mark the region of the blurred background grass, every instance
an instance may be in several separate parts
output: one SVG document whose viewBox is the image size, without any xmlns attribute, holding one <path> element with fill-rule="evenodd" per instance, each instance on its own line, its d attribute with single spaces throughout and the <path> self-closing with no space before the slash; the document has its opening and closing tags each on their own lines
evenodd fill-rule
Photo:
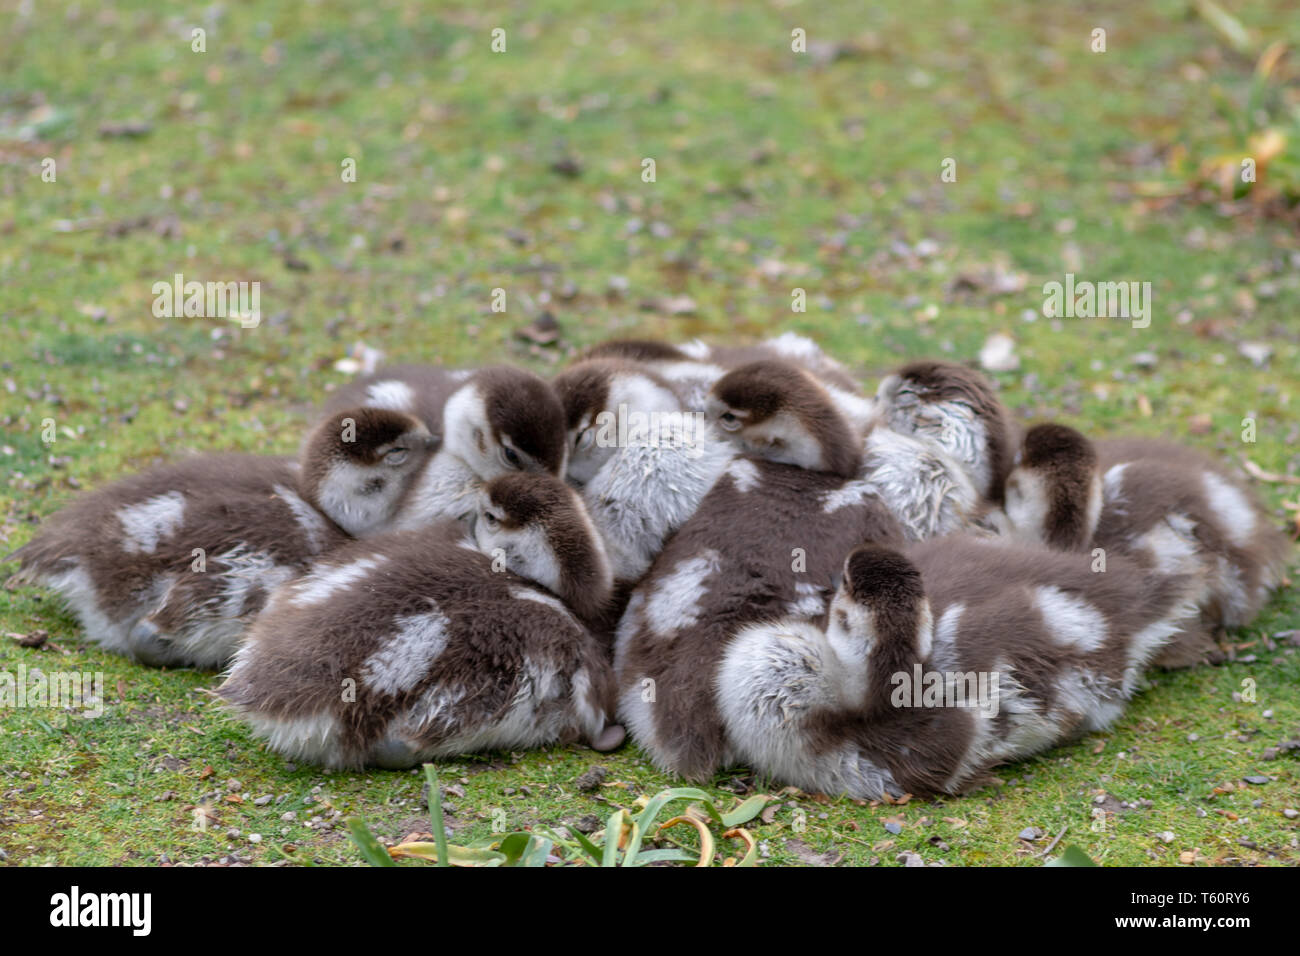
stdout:
<svg viewBox="0 0 1300 956">
<path fill-rule="evenodd" d="M 1011 337 L 1020 367 L 996 374 L 1007 400 L 1025 420 L 1058 416 L 1093 433 L 1166 434 L 1282 477 L 1300 475 L 1300 237 L 1295 204 L 1300 136 L 1300 24 L 1290 1 L 1039 4 L 921 0 L 880 10 L 849 3 L 464 3 L 6 3 L 0 4 L 0 461 L 4 468 L 0 547 L 13 548 L 75 491 L 189 450 L 293 451 L 310 406 L 346 375 L 334 366 L 362 343 L 394 360 L 515 361 L 549 374 L 579 347 L 613 333 L 727 340 L 795 330 L 811 334 L 866 382 L 902 359 L 930 353 L 971 361 L 992 333 Z M 798 797 L 758 834 L 773 861 L 892 863 L 903 850 L 952 863 L 1028 862 L 1040 847 L 1018 833 L 1061 828 L 1104 863 L 1297 861 L 1297 826 L 1280 812 L 1300 804 L 1294 750 L 1267 751 L 1300 736 L 1300 665 L 1285 633 L 1300 625 L 1300 602 L 1289 592 L 1239 642 L 1244 663 L 1157 678 L 1114 731 L 1007 770 L 1008 784 L 959 801 L 876 808 Z M 422 827 L 418 775 L 324 775 L 270 758 L 207 700 L 212 675 L 149 672 L 79 643 L 78 629 L 35 591 L 0 592 L 0 630 L 48 629 L 57 649 L 31 650 L 0 640 L 0 666 L 103 670 L 109 677 L 109 716 L 97 721 L 33 711 L 0 712 L 0 850 L 21 862 L 356 860 L 346 842 L 307 798 L 364 813 L 384 838 Z M 601 760 L 611 774 L 595 798 L 570 784 L 595 758 L 576 749 L 452 762 L 449 825 L 482 836 L 495 809 L 509 808 L 509 827 L 572 820 L 668 783 L 632 750 Z M 1117 319 L 1045 319 L 1041 286 L 1070 272 L 1085 280 L 1151 282 L 1154 319 L 1146 330 Z M 261 324 L 152 316 L 152 285 L 180 271 L 188 280 L 261 282 Z M 1276 480 L 1258 485 L 1279 521 L 1296 521 L 1297 486 Z M 1258 160 L 1252 187 L 1232 175 L 1246 156 Z M 212 809 L 211 827 L 194 831 L 194 807 Z M 1258 683 L 1257 701 L 1233 700 L 1248 678 Z M 740 791 L 755 784 L 742 772 L 717 784 Z M 791 312 L 792 289 L 807 290 L 808 312 Z M 1241 442 L 1242 419 L 1257 421 L 1257 443 Z M 793 29 L 807 31 L 807 53 L 791 52 Z M 491 312 L 492 289 L 506 290 L 507 312 Z M 59 427 L 53 446 L 39 440 L 45 418 Z M 492 29 L 505 29 L 506 52 L 491 52 Z M 940 181 L 944 159 L 956 160 L 957 182 Z M 1266 772 L 1276 779 L 1251 788 L 1240 777 Z M 656 182 L 642 182 L 643 159 L 655 159 Z M 253 790 L 286 799 L 257 807 Z"/>
</svg>

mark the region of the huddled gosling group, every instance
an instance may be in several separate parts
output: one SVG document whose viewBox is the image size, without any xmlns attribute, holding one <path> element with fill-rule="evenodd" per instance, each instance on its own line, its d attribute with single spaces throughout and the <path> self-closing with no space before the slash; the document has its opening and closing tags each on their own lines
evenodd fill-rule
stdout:
<svg viewBox="0 0 1300 956">
<path fill-rule="evenodd" d="M 914 361 L 885 376 L 872 396 L 811 340 L 789 333 L 747 348 L 615 339 L 589 349 L 550 381 L 507 365 L 466 371 L 408 364 L 379 370 L 331 393 L 294 457 L 200 455 L 82 494 L 11 556 L 22 563 L 13 580 L 56 590 L 93 641 L 147 665 L 225 669 L 218 695 L 271 748 L 293 759 L 336 768 L 402 768 L 464 753 L 580 741 L 599 751 L 633 741 L 662 769 L 696 782 L 738 765 L 787 785 L 864 799 L 963 792 L 987 779 L 991 769 L 1110 725 L 1139 688 L 1147 666 L 1190 667 L 1213 657 L 1219 632 L 1248 624 L 1283 582 L 1291 547 L 1249 488 L 1199 451 L 1149 439 L 1094 440 L 1059 422 L 1020 428 L 981 373 L 951 361 Z"/>
</svg>

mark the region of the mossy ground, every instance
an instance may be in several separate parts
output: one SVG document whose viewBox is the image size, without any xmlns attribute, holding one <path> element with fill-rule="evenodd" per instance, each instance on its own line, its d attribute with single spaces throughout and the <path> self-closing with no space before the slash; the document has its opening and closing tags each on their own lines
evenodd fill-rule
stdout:
<svg viewBox="0 0 1300 956">
<path fill-rule="evenodd" d="M 332 367 L 359 340 L 397 359 L 466 363 L 511 360 L 548 373 L 573 349 L 611 334 L 731 338 L 791 329 L 809 333 L 869 381 L 902 358 L 934 354 L 970 359 L 993 331 L 1014 337 L 1022 368 L 998 376 L 1006 399 L 1026 420 L 1054 415 L 1096 434 L 1164 434 L 1279 474 L 1300 472 L 1300 241 L 1292 224 L 1232 208 L 1137 199 L 1170 148 L 1195 148 L 1224 129 L 1210 89 L 1240 98 L 1252 71 L 1179 2 L 1042 5 L 918 0 L 904 5 L 592 3 L 249 2 L 182 9 L 126 0 L 100 4 L 6 4 L 0 39 L 0 287 L 4 483 L 0 545 L 15 548 L 77 491 L 192 450 L 293 451 L 311 405 L 344 376 Z M 1026 826 L 1059 833 L 1105 864 L 1246 863 L 1298 862 L 1299 750 L 1266 759 L 1265 749 L 1300 736 L 1300 649 L 1263 636 L 1300 628 L 1300 594 L 1289 589 L 1237 641 L 1253 661 L 1158 675 L 1111 730 L 1003 770 L 1004 783 L 960 799 L 876 807 L 796 796 L 756 832 L 772 862 L 893 863 L 903 850 L 952 864 L 1028 864 L 1046 843 L 1018 840 Z M 100 719 L 36 708 L 0 710 L 0 844 L 10 863 L 119 864 L 216 860 L 357 862 L 344 830 L 305 826 L 312 815 L 360 814 L 386 839 L 426 827 L 420 774 L 291 771 L 215 707 L 212 674 L 148 670 L 97 650 L 47 596 L 28 589 L 0 593 L 0 632 L 49 631 L 51 644 L 38 651 L 0 640 L 0 670 L 102 671 L 109 705 Z M 459 842 L 487 835 L 495 819 L 511 829 L 572 821 L 672 784 L 632 747 L 607 757 L 572 748 L 451 760 L 440 769 Z M 262 324 L 153 317 L 151 285 L 180 271 L 189 279 L 260 281 Z M 1042 317 L 1042 285 L 1065 276 L 1152 283 L 1153 323 Z M 1300 41 L 1288 0 L 1228 5 L 1261 36 Z M 547 309 L 560 321 L 560 346 L 531 347 L 515 335 Z M 576 791 L 573 779 L 597 762 L 610 772 L 598 795 Z M 1281 523 L 1296 485 L 1258 486 Z M 1240 342 L 1268 343 L 1273 355 L 1262 369 L 1238 351 Z M 141 137 L 101 135 L 103 124 L 146 123 Z M 714 781 L 719 794 L 753 785 L 742 772 Z M 808 31 L 809 53 L 790 52 L 794 27 Z M 1108 29 L 1107 53 L 1089 51 L 1093 28 Z M 791 312 L 793 288 L 807 290 L 808 312 Z M 490 52 L 494 27 L 506 29 L 507 52 Z M 191 51 L 193 27 L 206 29 L 206 53 Z M 957 160 L 957 182 L 941 182 L 941 162 Z M 494 288 L 506 289 L 507 312 L 490 311 Z M 1257 442 L 1242 443 L 1242 419 L 1256 420 Z M 642 159 L 656 160 L 656 182 L 642 182 Z M 56 160 L 57 181 L 42 181 L 43 159 Z M 356 183 L 341 179 L 344 159 L 356 160 Z M 58 440 L 42 442 L 43 420 L 54 419 Z"/>
</svg>

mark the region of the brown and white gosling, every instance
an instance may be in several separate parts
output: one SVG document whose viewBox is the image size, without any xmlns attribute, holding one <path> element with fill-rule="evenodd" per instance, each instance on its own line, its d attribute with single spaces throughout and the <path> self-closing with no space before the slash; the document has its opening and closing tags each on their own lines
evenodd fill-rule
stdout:
<svg viewBox="0 0 1300 956">
<path fill-rule="evenodd" d="M 953 362 L 928 359 L 909 363 L 884 378 L 876 391 L 874 416 L 895 432 L 915 437 L 940 448 L 965 468 L 978 493 L 993 504 L 999 504 L 1006 475 L 1010 471 L 1019 430 L 988 379 L 977 371 Z"/>
<path fill-rule="evenodd" d="M 1142 670 L 1196 611 L 1189 601 L 1197 580 L 1195 557 L 1187 547 L 1173 565 L 1158 572 L 1117 556 L 1107 574 L 1096 574 L 1073 557 L 1041 548 L 959 535 L 897 549 L 868 546 L 849 555 L 825 628 L 800 620 L 761 621 L 730 636 L 713 681 L 730 761 L 803 789 L 866 799 L 959 793 L 981 784 L 996 765 L 1021 759 L 1112 723 L 1138 688 Z"/>
<path fill-rule="evenodd" d="M 395 522 L 397 528 L 417 528 L 446 517 L 467 518 L 472 512 L 480 483 L 511 471 L 542 472 L 563 477 L 567 460 L 563 407 L 551 386 L 533 373 L 509 366 L 494 366 L 476 370 L 450 370 L 435 366 L 401 365 L 383 369 L 340 388 L 325 406 L 327 416 L 358 406 L 395 410 L 419 417 L 438 440 L 436 452 L 427 462 Z"/>
<path fill-rule="evenodd" d="M 644 365 L 624 359 L 596 358 L 575 362 L 551 381 L 564 411 L 568 452 L 566 478 L 578 485 L 587 484 L 623 443 L 650 438 L 651 424 L 671 419 L 685 422 L 688 412 L 682 399 L 667 381 Z"/>
<path fill-rule="evenodd" d="M 591 359 L 574 364 L 553 382 L 565 407 L 572 443 L 569 479 L 579 486 L 590 516 L 604 540 L 614 574 L 619 599 L 644 574 L 669 537 L 688 520 L 718 478 L 738 452 L 711 427 L 701 413 L 688 412 L 665 381 L 639 364 L 613 359 Z"/>
<path fill-rule="evenodd" d="M 150 665 L 219 668 L 231 657 L 246 626 L 273 588 L 297 575 L 316 556 L 347 541 L 346 531 L 371 529 L 389 521 L 430 453 L 428 430 L 411 416 L 392 411 L 356 409 L 323 421 L 304 444 L 300 463 L 286 457 L 251 455 L 207 455 L 148 470 L 82 496 L 47 520 L 34 539 L 10 556 L 22 562 L 13 582 L 41 585 L 57 591 L 78 618 L 89 640 Z"/>
<path fill-rule="evenodd" d="M 868 483 L 899 520 L 909 539 L 918 540 L 963 529 L 979 520 L 983 504 L 966 471 L 939 446 L 895 431 L 877 419 L 863 428 L 845 416 L 821 383 L 801 368 L 779 360 L 760 360 L 730 371 L 713 385 L 705 404 L 707 416 L 745 452 L 770 460 Z"/>
<path fill-rule="evenodd" d="M 454 522 L 374 537 L 333 552 L 300 579 L 279 589 L 252 629 L 219 693 L 272 749 L 293 759 L 333 767 L 409 767 L 423 761 L 480 750 L 526 748 L 580 739 L 601 750 L 621 744 L 623 729 L 610 721 L 615 694 L 607 649 L 592 633 L 587 620 L 598 617 L 611 588 L 607 563 L 576 493 L 548 474 L 508 474 L 493 479 L 484 489 L 475 523 L 478 545 Z"/>
<path fill-rule="evenodd" d="M 1250 490 L 1197 450 L 1152 439 L 1119 439 L 1094 442 L 1070 427 L 1050 422 L 1028 430 L 1006 485 L 1005 513 L 1011 533 L 1059 550 L 1126 554 L 1157 568 L 1166 565 L 1170 548 L 1179 554 L 1188 541 L 1194 545 L 1202 568 L 1202 587 L 1197 597 L 1203 627 L 1190 628 L 1164 651 L 1157 663 L 1166 667 L 1187 666 L 1216 655 L 1213 631 L 1243 627 L 1252 620 L 1284 578 L 1291 547 Z"/>
<path fill-rule="evenodd" d="M 704 780 L 728 762 L 729 752 L 712 682 L 731 636 L 752 625 L 788 617 L 823 622 L 844 557 L 863 542 L 903 543 L 899 524 L 866 482 L 743 456 L 731 462 L 688 521 L 668 541 L 632 594 L 615 634 L 615 668 L 619 681 L 619 716 L 634 738 L 659 766 L 691 779 Z"/>
</svg>

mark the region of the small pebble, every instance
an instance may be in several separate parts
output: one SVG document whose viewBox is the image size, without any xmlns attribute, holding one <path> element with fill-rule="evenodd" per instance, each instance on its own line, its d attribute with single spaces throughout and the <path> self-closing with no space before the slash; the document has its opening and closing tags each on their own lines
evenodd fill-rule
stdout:
<svg viewBox="0 0 1300 956">
<path fill-rule="evenodd" d="M 1028 827 L 1019 832 L 1018 837 L 1019 839 L 1031 842 L 1038 839 L 1041 835 L 1041 831 L 1034 827 Z"/>
<path fill-rule="evenodd" d="M 1175 838 L 1175 834 L 1171 831 L 1163 831 L 1158 834 L 1159 839 L 1164 843 L 1168 844 L 1173 842 Z"/>
<path fill-rule="evenodd" d="M 1135 354 L 1132 358 L 1132 363 L 1139 368 L 1148 369 L 1154 368 L 1158 363 L 1158 357 L 1154 352 L 1148 351 L 1144 351 Z"/>
<path fill-rule="evenodd" d="M 1254 785 L 1264 785 L 1269 783 L 1270 779 L 1266 776 L 1252 775 L 1243 778 L 1244 782 Z"/>
<path fill-rule="evenodd" d="M 899 823 L 890 821 L 884 824 L 886 831 L 894 835 L 901 833 L 902 827 Z"/>
<path fill-rule="evenodd" d="M 582 792 L 593 792 L 598 790 L 607 777 L 608 772 L 605 767 L 598 765 L 592 767 L 575 779 L 575 787 Z"/>
<path fill-rule="evenodd" d="M 248 836 L 248 842 L 255 844 L 259 844 L 262 840 L 262 835 L 257 833 L 253 833 Z"/>
<path fill-rule="evenodd" d="M 296 820 L 297 816 L 296 812 L 292 811 L 288 811 L 281 815 L 281 819 L 284 821 L 289 822 Z"/>
<path fill-rule="evenodd" d="M 1290 808 L 1282 810 L 1284 816 L 1288 819 L 1295 819 L 1300 818 L 1300 811 Z"/>
<path fill-rule="evenodd" d="M 267 794 L 269 795 L 263 795 L 258 797 L 253 800 L 253 804 L 256 806 L 265 806 L 271 802 L 274 796 Z"/>
</svg>

